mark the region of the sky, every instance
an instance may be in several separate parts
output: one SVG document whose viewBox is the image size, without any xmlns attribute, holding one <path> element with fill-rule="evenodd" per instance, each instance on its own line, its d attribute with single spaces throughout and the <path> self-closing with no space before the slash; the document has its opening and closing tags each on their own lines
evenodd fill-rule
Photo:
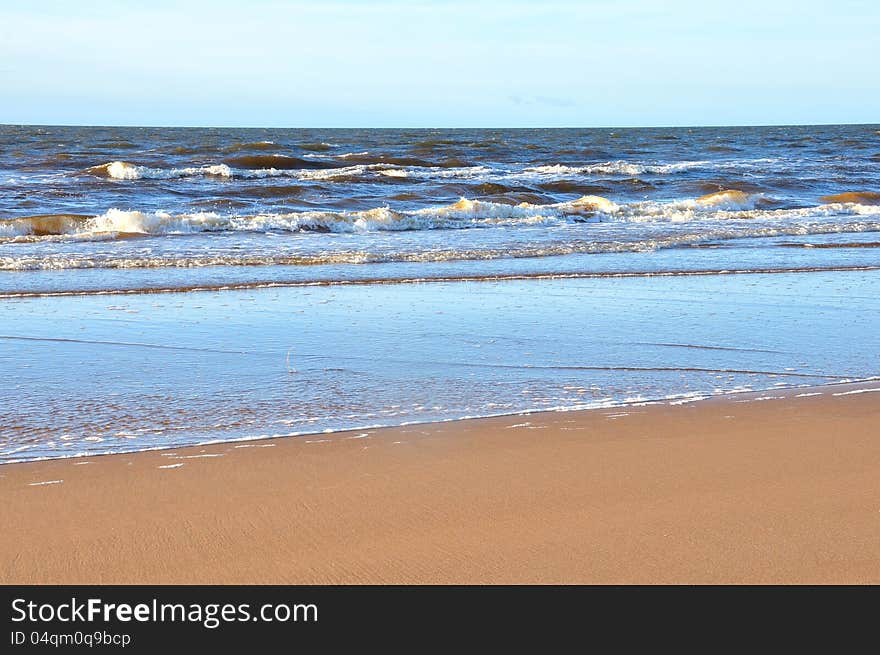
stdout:
<svg viewBox="0 0 880 655">
<path fill-rule="evenodd" d="M 300 127 L 550 127 L 880 123 L 880 3 L 875 0 L 746 0 L 719 2 L 704 0 L 461 1 L 398 0 L 230 1 L 42 1 L 0 0 L 0 123 Z"/>
</svg>

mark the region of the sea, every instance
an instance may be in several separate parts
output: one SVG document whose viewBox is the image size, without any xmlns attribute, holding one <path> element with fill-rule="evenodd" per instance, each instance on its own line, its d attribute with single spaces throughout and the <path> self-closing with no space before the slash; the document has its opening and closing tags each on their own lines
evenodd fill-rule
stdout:
<svg viewBox="0 0 880 655">
<path fill-rule="evenodd" d="M 619 129 L 276 129 L 8 126 L 0 126 L 0 463 L 321 433 L 506 414 L 692 400 L 747 391 L 831 384 L 880 376 L 880 125 Z"/>
</svg>

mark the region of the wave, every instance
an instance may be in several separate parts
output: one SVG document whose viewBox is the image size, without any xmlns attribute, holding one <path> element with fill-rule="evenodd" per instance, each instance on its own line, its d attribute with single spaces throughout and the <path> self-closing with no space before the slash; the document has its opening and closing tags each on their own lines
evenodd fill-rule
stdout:
<svg viewBox="0 0 880 655">
<path fill-rule="evenodd" d="M 150 167 L 119 161 L 110 162 L 86 169 L 86 173 L 100 177 L 118 180 L 166 180 L 193 177 L 205 177 L 254 179 L 280 177 L 293 177 L 304 180 L 324 180 L 344 183 L 358 181 L 368 174 L 404 178 L 411 176 L 409 172 L 392 164 L 337 166 L 331 163 L 315 160 L 307 160 L 283 156 L 270 155 L 266 156 L 245 156 L 227 159 L 225 163 L 194 167 L 166 168 Z M 255 168 L 237 168 L 237 166 L 251 166 Z"/>
<path fill-rule="evenodd" d="M 234 174 L 227 164 L 219 164 L 196 167 L 174 168 L 169 169 L 163 168 L 155 168 L 133 164 L 121 161 L 116 161 L 89 168 L 86 172 L 97 176 L 120 180 L 157 179 L 170 179 L 197 176 L 213 176 L 231 178 Z"/>
<path fill-rule="evenodd" d="M 0 221 L 0 237 L 8 236 L 29 235 L 38 237 L 76 233 L 89 223 L 94 216 L 77 214 L 42 214 Z"/>
<path fill-rule="evenodd" d="M 730 189 L 714 192 L 701 196 L 693 201 L 694 203 L 705 207 L 711 207 L 731 209 L 753 208 L 762 198 L 762 196 L 740 190 Z"/>
<path fill-rule="evenodd" d="M 631 176 L 646 175 L 658 175 L 662 176 L 694 170 L 766 170 L 782 164 L 787 165 L 787 161 L 777 158 L 755 158 L 749 159 L 691 160 L 672 162 L 647 162 L 620 160 L 580 165 L 550 164 L 525 168 L 521 173 L 549 177 L 567 178 L 572 176 L 593 175 Z"/>
<path fill-rule="evenodd" d="M 354 164 L 390 164 L 396 166 L 420 167 L 424 168 L 437 166 L 436 164 L 420 158 L 412 157 L 406 157 L 378 154 L 372 154 L 368 152 L 359 152 L 357 153 L 347 153 L 339 156 L 340 159 L 344 159 L 347 165 Z"/>
<path fill-rule="evenodd" d="M 232 153 L 246 151 L 276 151 L 283 150 L 284 146 L 279 145 L 272 141 L 264 140 L 265 141 L 247 142 L 237 142 L 225 147 L 223 151 L 227 153 Z"/>
<path fill-rule="evenodd" d="M 571 166 L 560 164 L 545 165 L 525 168 L 523 173 L 533 173 L 546 176 L 597 175 L 622 175 L 635 176 L 645 174 L 667 174 L 679 171 L 684 171 L 704 166 L 712 163 L 708 161 L 688 161 L 664 164 L 652 164 L 629 162 L 621 160 L 580 166 Z"/>
<path fill-rule="evenodd" d="M 331 163 L 318 160 L 297 158 L 284 155 L 271 154 L 267 155 L 246 155 L 228 158 L 221 164 L 174 168 L 163 168 L 143 166 L 122 161 L 115 161 L 88 168 L 86 172 L 93 175 L 119 180 L 158 179 L 171 179 L 188 177 L 211 176 L 226 178 L 239 177 L 268 177 L 287 174 L 296 171 L 309 171 L 341 168 Z"/>
<path fill-rule="evenodd" d="M 490 226 L 547 225 L 588 220 L 599 222 L 665 222 L 669 223 L 767 220 L 777 223 L 787 220 L 810 219 L 844 215 L 865 216 L 880 216 L 880 206 L 851 203 L 834 203 L 805 208 L 777 209 L 763 208 L 768 201 L 763 195 L 734 190 L 725 190 L 696 198 L 668 202 L 646 201 L 618 204 L 602 196 L 586 195 L 571 201 L 543 204 L 524 202 L 513 204 L 463 198 L 452 204 L 407 211 L 394 210 L 386 206 L 360 211 L 308 211 L 246 215 L 225 215 L 209 212 L 174 214 L 167 212 L 124 211 L 116 208 L 97 216 L 66 214 L 40 215 L 0 220 L 0 237 L 35 236 L 97 236 L 115 233 L 153 235 L 224 231 L 295 231 L 356 232 L 449 229 Z M 297 192 L 297 187 L 281 189 L 280 193 Z"/>
<path fill-rule="evenodd" d="M 420 180 L 467 179 L 501 182 L 523 179 L 536 184 L 586 182 L 598 176 L 609 176 L 618 184 L 621 177 L 629 177 L 643 186 L 650 186 L 650 182 L 638 179 L 639 175 L 663 176 L 693 169 L 719 170 L 756 168 L 778 161 L 768 159 L 711 161 L 701 160 L 666 163 L 632 162 L 623 160 L 583 165 L 552 164 L 526 167 L 476 164 L 455 157 L 434 161 L 414 157 L 356 152 L 331 157 L 319 154 L 308 154 L 302 158 L 279 154 L 247 154 L 225 158 L 222 163 L 170 168 L 153 167 L 122 161 L 113 161 L 86 169 L 89 174 L 118 180 L 165 179 L 205 176 L 225 178 L 254 178 L 288 176 L 304 179 L 332 180 L 339 183 L 354 182 L 367 175 L 380 182 L 383 178 L 411 178 Z"/>
<path fill-rule="evenodd" d="M 140 256 L 108 254 L 99 256 L 58 254 L 39 256 L 10 257 L 0 256 L 0 271 L 35 271 L 101 269 L 145 269 L 234 267 L 311 266 L 407 263 L 416 264 L 531 259 L 577 255 L 591 255 L 652 252 L 672 248 L 683 248 L 732 239 L 801 236 L 806 232 L 800 228 L 758 228 L 750 231 L 715 230 L 637 239 L 602 241 L 585 239 L 539 244 L 525 244 L 501 248 L 460 248 L 372 252 L 364 250 L 325 252 L 310 254 L 235 254 L 227 252 L 214 254 L 146 255 Z M 805 233 L 812 235 L 838 234 L 850 231 L 860 232 L 864 226 L 851 230 L 846 226 L 816 226 Z M 851 270 L 866 270 L 880 267 L 853 266 Z M 874 231 L 880 231 L 880 222 L 873 225 Z M 863 247 L 844 244 L 839 247 Z"/>
<path fill-rule="evenodd" d="M 332 168 L 337 166 L 332 163 L 315 159 L 306 159 L 276 154 L 267 155 L 245 155 L 226 159 L 223 163 L 234 168 L 247 169 L 306 170 Z"/>
<path fill-rule="evenodd" d="M 322 142 L 314 142 L 310 143 L 302 143 L 297 146 L 301 149 L 312 152 L 323 152 L 331 150 L 335 145 L 330 143 Z"/>
<path fill-rule="evenodd" d="M 540 189 L 551 192 L 560 193 L 601 194 L 611 191 L 611 187 L 600 184 L 570 180 L 556 180 L 554 181 L 543 182 L 536 185 Z"/>
<path fill-rule="evenodd" d="M 40 215 L 0 221 L 0 237 L 31 236 L 77 236 L 82 237 L 121 234 L 164 235 L 219 231 L 287 231 L 352 232 L 413 230 L 545 223 L 569 215 L 587 215 L 599 211 L 612 212 L 618 206 L 600 196 L 585 196 L 575 201 L 546 205 L 519 204 L 515 205 L 464 199 L 450 205 L 405 212 L 383 207 L 350 212 L 314 211 L 260 214 L 249 216 L 226 216 L 211 212 L 180 214 L 161 212 L 124 211 L 116 208 L 98 216 L 62 215 Z"/>
<path fill-rule="evenodd" d="M 615 252 L 643 252 L 670 248 L 693 247 L 736 239 L 880 232 L 880 207 L 841 204 L 786 210 L 748 209 L 755 200 L 729 193 L 719 199 L 710 197 L 667 203 L 642 202 L 619 205 L 601 196 L 585 196 L 570 202 L 541 205 L 522 203 L 515 205 L 464 199 L 452 204 L 406 212 L 381 207 L 359 211 L 308 211 L 246 215 L 222 215 L 214 212 L 178 213 L 111 210 L 98 216 L 67 214 L 30 216 L 0 221 L 0 242 L 24 243 L 60 240 L 97 241 L 217 232 L 288 233 L 300 232 L 361 233 L 394 231 L 574 225 L 580 222 L 606 224 L 600 231 L 564 232 L 554 238 L 550 232 L 544 242 L 508 243 L 495 247 L 475 241 L 471 247 L 423 249 L 411 246 L 403 250 L 374 252 L 368 247 L 350 251 L 321 252 L 307 255 L 284 253 L 260 254 L 198 251 L 171 256 L 106 252 L 98 253 L 59 253 L 0 256 L 0 270 L 44 270 L 76 268 L 143 268 L 428 262 L 542 257 Z M 649 230 L 628 230 L 627 223 L 649 223 Z"/>
<path fill-rule="evenodd" d="M 880 192 L 864 191 L 858 192 L 849 192 L 825 196 L 820 199 L 827 203 L 852 203 L 866 205 L 880 205 Z"/>
</svg>

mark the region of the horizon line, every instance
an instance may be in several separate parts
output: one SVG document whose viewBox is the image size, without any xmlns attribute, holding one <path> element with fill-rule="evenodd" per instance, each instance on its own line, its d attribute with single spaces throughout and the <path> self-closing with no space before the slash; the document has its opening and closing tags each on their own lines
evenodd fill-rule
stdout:
<svg viewBox="0 0 880 655">
<path fill-rule="evenodd" d="M 832 122 L 810 123 L 771 123 L 664 125 L 614 125 L 522 126 L 488 126 L 484 125 L 462 126 L 430 126 L 426 125 L 414 126 L 296 126 L 240 125 L 227 124 L 221 125 L 211 125 L 109 124 L 0 122 L 0 127 L 48 127 L 113 128 L 176 129 L 213 129 L 314 130 L 478 130 L 482 129 L 497 130 L 567 130 L 590 129 L 600 130 L 615 129 L 692 129 L 725 128 L 797 127 L 862 126 L 880 126 L 879 122 L 864 122 L 840 123 Z"/>
</svg>

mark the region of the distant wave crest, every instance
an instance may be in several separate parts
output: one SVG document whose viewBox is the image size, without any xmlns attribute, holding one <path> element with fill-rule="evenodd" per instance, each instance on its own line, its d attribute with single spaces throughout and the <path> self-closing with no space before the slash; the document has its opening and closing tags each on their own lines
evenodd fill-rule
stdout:
<svg viewBox="0 0 880 655">
<path fill-rule="evenodd" d="M 365 176 L 379 176 L 433 180 L 453 179 L 495 181 L 516 180 L 540 183 L 605 177 L 633 177 L 641 175 L 665 176 L 696 169 L 717 170 L 761 169 L 778 165 L 778 160 L 766 159 L 712 161 L 702 160 L 671 162 L 636 162 L 621 160 L 578 165 L 550 164 L 535 166 L 477 164 L 456 157 L 433 161 L 416 158 L 356 152 L 330 157 L 311 153 L 298 157 L 275 153 L 245 154 L 229 157 L 220 162 L 198 166 L 171 167 L 151 166 L 122 161 L 109 162 L 86 169 L 86 173 L 113 180 L 168 179 L 195 177 L 237 178 L 246 179 L 287 176 L 308 180 L 327 180 L 344 183 Z"/>
</svg>

